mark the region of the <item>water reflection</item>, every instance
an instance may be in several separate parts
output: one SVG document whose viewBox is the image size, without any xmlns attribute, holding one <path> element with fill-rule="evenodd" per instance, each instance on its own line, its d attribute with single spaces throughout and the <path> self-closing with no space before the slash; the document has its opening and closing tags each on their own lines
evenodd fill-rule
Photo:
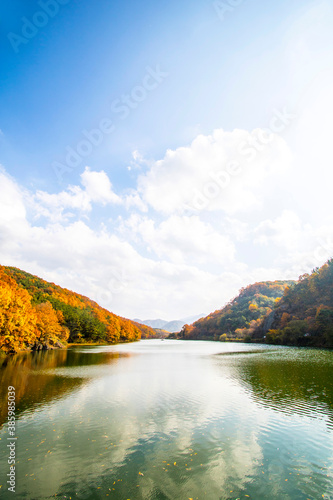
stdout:
<svg viewBox="0 0 333 500">
<path fill-rule="evenodd" d="M 235 375 L 239 380 L 251 393 L 256 402 L 266 407 L 283 413 L 318 418 L 322 417 L 327 418 L 328 425 L 332 428 L 333 424 L 333 353 L 329 351 L 291 348 L 267 352 L 261 352 L 260 355 L 243 356 L 242 363 L 240 357 L 237 358 L 237 371 Z"/>
<path fill-rule="evenodd" d="M 19 497 L 40 500 L 56 496 L 92 500 L 103 498 L 141 500 L 183 499 L 233 500 L 237 499 L 274 500 L 313 500 L 329 494 L 333 486 L 331 472 L 333 435 L 326 423 L 332 409 L 330 377 L 333 360 L 332 353 L 315 354 L 310 351 L 242 345 L 224 345 L 216 343 L 145 341 L 131 345 L 41 353 L 44 357 L 17 362 L 16 367 L 24 366 L 31 380 L 41 380 L 41 393 L 30 392 L 30 379 L 27 379 L 26 392 L 21 398 L 41 403 L 21 415 L 19 422 L 20 452 Z M 8 382 L 16 369 L 13 357 L 2 372 Z M 321 405 L 321 411 L 303 411 L 312 400 Z M 0 458 L 0 471 L 7 467 L 4 453 Z M 324 399 L 311 398 L 325 389 Z M 53 393 L 48 400 L 46 395 L 51 387 Z M 9 365 L 12 374 L 4 375 Z M 6 437 L 6 425 L 0 437 Z M 297 406 L 293 411 L 292 399 Z"/>
<path fill-rule="evenodd" d="M 7 402 L 7 389 L 9 385 L 15 387 L 16 395 L 17 415 L 23 411 L 59 398 L 80 386 L 85 381 L 81 372 L 81 376 L 61 377 L 61 369 L 69 369 L 75 367 L 88 367 L 94 365 L 102 365 L 114 362 L 125 354 L 114 352 L 102 352 L 98 353 L 89 348 L 83 349 L 72 348 L 28 353 L 22 353 L 0 359 L 0 401 Z M 7 420 L 7 405 L 3 403 L 0 407 L 0 426 Z"/>
</svg>

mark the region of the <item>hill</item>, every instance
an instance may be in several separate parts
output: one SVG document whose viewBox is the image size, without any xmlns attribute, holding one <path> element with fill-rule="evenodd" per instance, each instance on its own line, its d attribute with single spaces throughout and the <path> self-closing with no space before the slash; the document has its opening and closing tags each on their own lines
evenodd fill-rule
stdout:
<svg viewBox="0 0 333 500">
<path fill-rule="evenodd" d="M 248 340 L 253 331 L 261 324 L 262 319 L 273 310 L 277 300 L 281 298 L 286 288 L 295 282 L 289 281 L 277 281 L 271 282 L 260 282 L 253 284 L 241 289 L 239 295 L 221 309 L 216 311 L 208 316 L 200 319 L 191 325 L 185 325 L 179 334 L 177 338 L 190 339 L 217 340 Z"/>
<path fill-rule="evenodd" d="M 136 323 L 116 315 L 100 306 L 90 299 L 13 267 L 0 266 L 0 350 L 8 353 L 28 349 L 33 349 L 37 350 L 64 346 L 67 342 L 76 343 L 96 342 L 101 343 L 113 343 L 134 341 L 141 338 L 154 337 L 156 333 L 150 327 Z"/>
<path fill-rule="evenodd" d="M 170 332 L 167 331 L 163 329 L 155 328 L 154 329 L 155 333 L 155 337 L 154 338 L 164 339 L 168 337 L 170 333 Z"/>
<path fill-rule="evenodd" d="M 292 284 L 286 288 L 283 296 L 274 309 L 263 320 L 254 331 L 251 336 L 253 340 L 264 339 L 266 343 L 322 347 L 333 347 L 333 259 L 329 259 L 322 267 L 314 269 L 311 274 L 305 274 L 300 277 L 297 283 Z"/>
</svg>

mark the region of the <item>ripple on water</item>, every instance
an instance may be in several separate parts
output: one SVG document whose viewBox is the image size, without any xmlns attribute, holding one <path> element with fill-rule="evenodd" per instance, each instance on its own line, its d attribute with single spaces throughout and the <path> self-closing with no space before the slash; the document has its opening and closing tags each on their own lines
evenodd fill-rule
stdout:
<svg viewBox="0 0 333 500">
<path fill-rule="evenodd" d="M 205 499 L 306 500 L 316 500 L 332 491 L 332 400 L 332 354 L 297 349 L 252 345 L 167 341 L 144 341 L 137 344 L 74 350 L 66 356 L 59 356 L 59 362 L 41 363 L 35 366 L 31 394 L 27 383 L 25 395 L 28 407 L 19 419 L 20 439 L 20 487 L 26 498 L 43 500 L 52 496 L 89 499 L 104 498 L 140 500 L 151 499 L 181 500 L 191 498 Z M 35 389 L 38 379 L 46 388 L 39 400 Z M 5 457 L 0 455 L 1 471 L 6 467 Z M 51 387 L 53 397 L 45 398 Z"/>
</svg>

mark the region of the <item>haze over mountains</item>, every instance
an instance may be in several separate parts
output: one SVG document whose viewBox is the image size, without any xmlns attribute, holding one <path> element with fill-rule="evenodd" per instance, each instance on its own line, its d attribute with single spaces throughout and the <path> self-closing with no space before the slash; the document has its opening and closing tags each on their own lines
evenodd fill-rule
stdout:
<svg viewBox="0 0 333 500">
<path fill-rule="evenodd" d="M 201 314 L 181 319 L 179 320 L 174 320 L 168 321 L 160 319 L 152 319 L 142 320 L 136 318 L 132 320 L 138 323 L 143 324 L 152 328 L 161 329 L 171 333 L 179 332 L 185 324 L 190 324 L 203 317 L 204 315 L 203 313 Z"/>
</svg>

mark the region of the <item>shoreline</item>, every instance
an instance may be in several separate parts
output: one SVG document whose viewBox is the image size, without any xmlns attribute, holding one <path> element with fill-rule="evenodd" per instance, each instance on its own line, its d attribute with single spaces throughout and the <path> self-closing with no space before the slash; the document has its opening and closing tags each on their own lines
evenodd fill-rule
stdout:
<svg viewBox="0 0 333 500">
<path fill-rule="evenodd" d="M 72 347 L 81 346 L 109 346 L 121 344 L 132 343 L 140 341 L 141 339 L 127 341 L 112 343 L 102 342 L 92 342 L 68 343 L 60 345 L 47 345 L 40 349 L 35 349 L 27 348 L 19 350 L 15 352 L 5 351 L 0 349 L 0 359 L 5 357 L 9 355 L 14 355 L 22 353 L 27 353 L 44 352 L 56 350 L 67 349 Z"/>
</svg>

